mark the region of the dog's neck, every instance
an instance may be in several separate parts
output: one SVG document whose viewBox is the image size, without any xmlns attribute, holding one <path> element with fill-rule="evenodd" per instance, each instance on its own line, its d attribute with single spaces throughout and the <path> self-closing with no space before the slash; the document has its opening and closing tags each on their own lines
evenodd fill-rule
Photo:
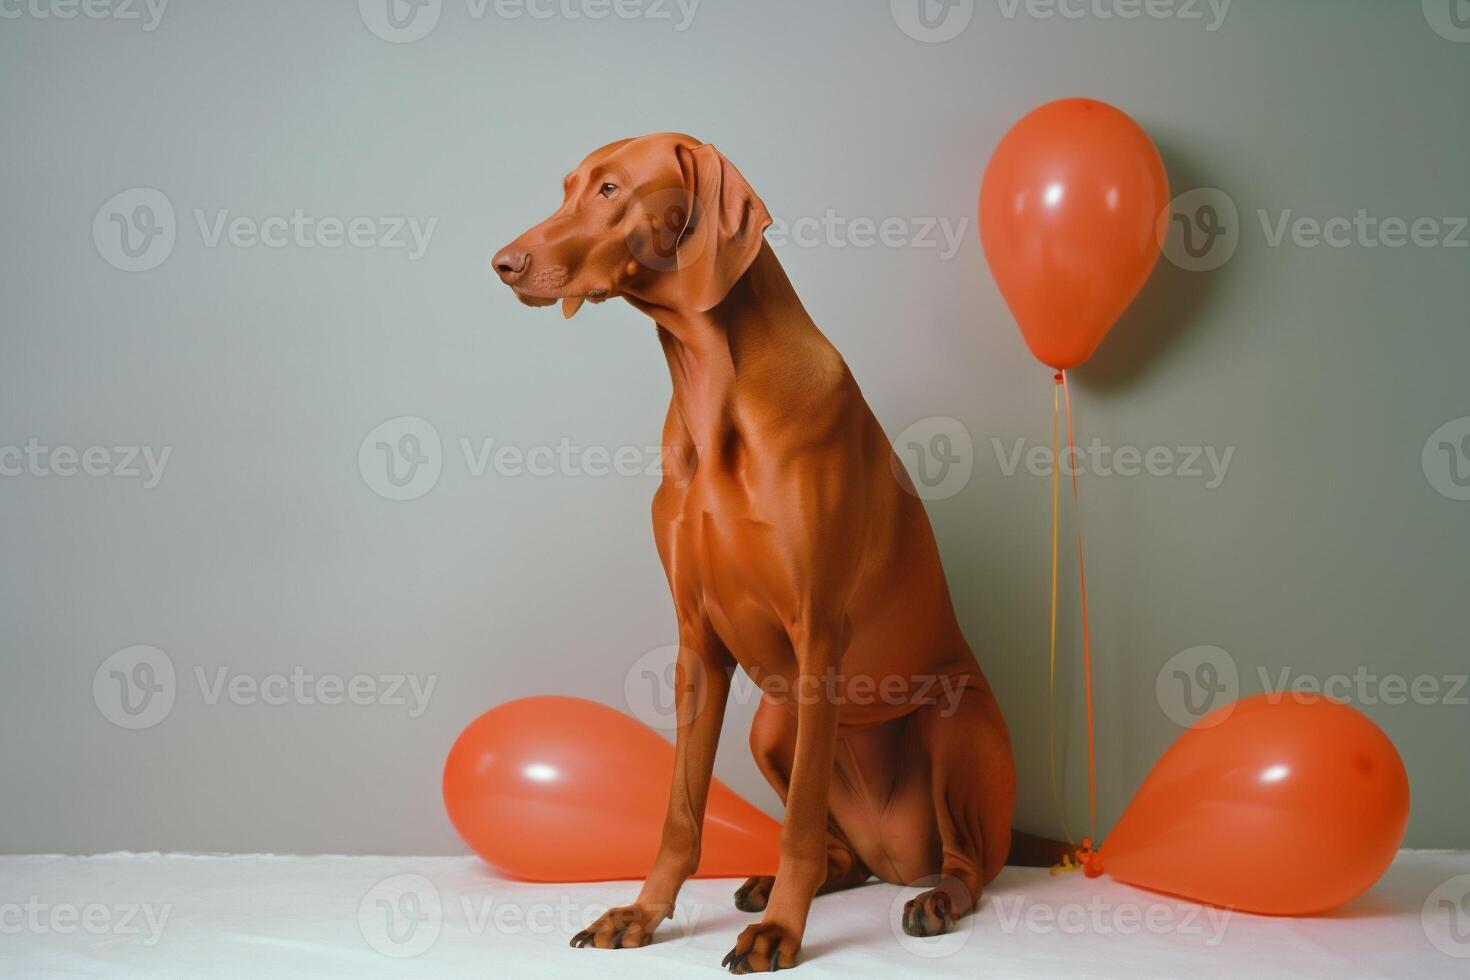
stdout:
<svg viewBox="0 0 1470 980">
<path fill-rule="evenodd" d="M 705 312 L 680 311 L 629 300 L 657 322 L 673 386 L 673 409 L 687 432 L 694 451 L 701 459 L 741 436 L 742 422 L 765 407 L 777 410 L 815 385 L 846 372 L 839 355 L 810 319 L 769 244 L 763 244 L 754 262 L 718 305 Z"/>
</svg>

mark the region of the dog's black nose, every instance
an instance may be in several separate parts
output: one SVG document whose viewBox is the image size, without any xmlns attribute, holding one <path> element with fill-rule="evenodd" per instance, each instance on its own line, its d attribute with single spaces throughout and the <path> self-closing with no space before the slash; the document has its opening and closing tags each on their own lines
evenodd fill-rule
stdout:
<svg viewBox="0 0 1470 980">
<path fill-rule="evenodd" d="M 507 284 L 512 284 L 519 280 L 526 271 L 530 263 L 530 256 L 528 251 L 511 247 L 503 250 L 492 259 L 492 265 L 502 281 Z"/>
</svg>

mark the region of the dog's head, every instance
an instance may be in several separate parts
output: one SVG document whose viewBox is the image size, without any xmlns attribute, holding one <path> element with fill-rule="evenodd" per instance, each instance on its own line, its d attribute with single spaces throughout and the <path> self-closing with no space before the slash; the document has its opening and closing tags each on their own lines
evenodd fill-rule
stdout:
<svg viewBox="0 0 1470 980">
<path fill-rule="evenodd" d="M 711 145 L 677 133 L 661 133 L 614 142 L 591 153 L 564 181 L 564 202 L 555 213 L 504 248 L 491 261 L 496 272 L 524 304 L 541 307 L 562 300 L 564 316 L 570 318 L 587 298 L 597 302 L 619 294 L 662 308 L 685 312 L 705 312 L 719 303 L 754 261 L 770 218 L 765 207 L 733 165 Z"/>
</svg>

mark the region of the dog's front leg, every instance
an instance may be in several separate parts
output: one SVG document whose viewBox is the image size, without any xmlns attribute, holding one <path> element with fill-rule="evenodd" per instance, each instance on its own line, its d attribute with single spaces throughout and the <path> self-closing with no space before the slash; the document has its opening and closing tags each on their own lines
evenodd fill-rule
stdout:
<svg viewBox="0 0 1470 980">
<path fill-rule="evenodd" d="M 632 905 L 612 908 L 571 940 L 572 947 L 632 948 L 649 944 L 657 925 L 673 914 L 675 900 L 684 881 L 697 869 L 700 859 L 701 833 L 719 735 L 725 712 L 733 663 L 721 644 L 711 634 L 697 640 L 698 648 L 682 641 L 675 668 L 675 704 L 677 725 L 673 779 L 660 847 L 640 894 Z M 618 847 L 618 841 L 609 841 L 607 846 Z"/>
<path fill-rule="evenodd" d="M 761 922 L 744 929 L 723 962 L 734 973 L 763 972 L 794 967 L 812 900 L 828 875 L 827 836 L 830 784 L 834 761 L 839 708 L 835 685 L 842 644 L 840 628 L 792 631 L 799 672 L 794 697 L 797 703 L 797 732 L 776 878 Z"/>
</svg>

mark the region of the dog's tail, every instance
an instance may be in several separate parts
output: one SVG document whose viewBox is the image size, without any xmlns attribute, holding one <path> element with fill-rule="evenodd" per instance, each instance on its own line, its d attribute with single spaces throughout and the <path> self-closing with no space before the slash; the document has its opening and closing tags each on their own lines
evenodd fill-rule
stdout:
<svg viewBox="0 0 1470 980">
<path fill-rule="evenodd" d="M 1007 865 L 1026 867 L 1048 867 L 1060 863 L 1064 856 L 1071 855 L 1075 852 L 1077 846 L 1012 829 L 1009 854 L 1006 861 Z"/>
</svg>

